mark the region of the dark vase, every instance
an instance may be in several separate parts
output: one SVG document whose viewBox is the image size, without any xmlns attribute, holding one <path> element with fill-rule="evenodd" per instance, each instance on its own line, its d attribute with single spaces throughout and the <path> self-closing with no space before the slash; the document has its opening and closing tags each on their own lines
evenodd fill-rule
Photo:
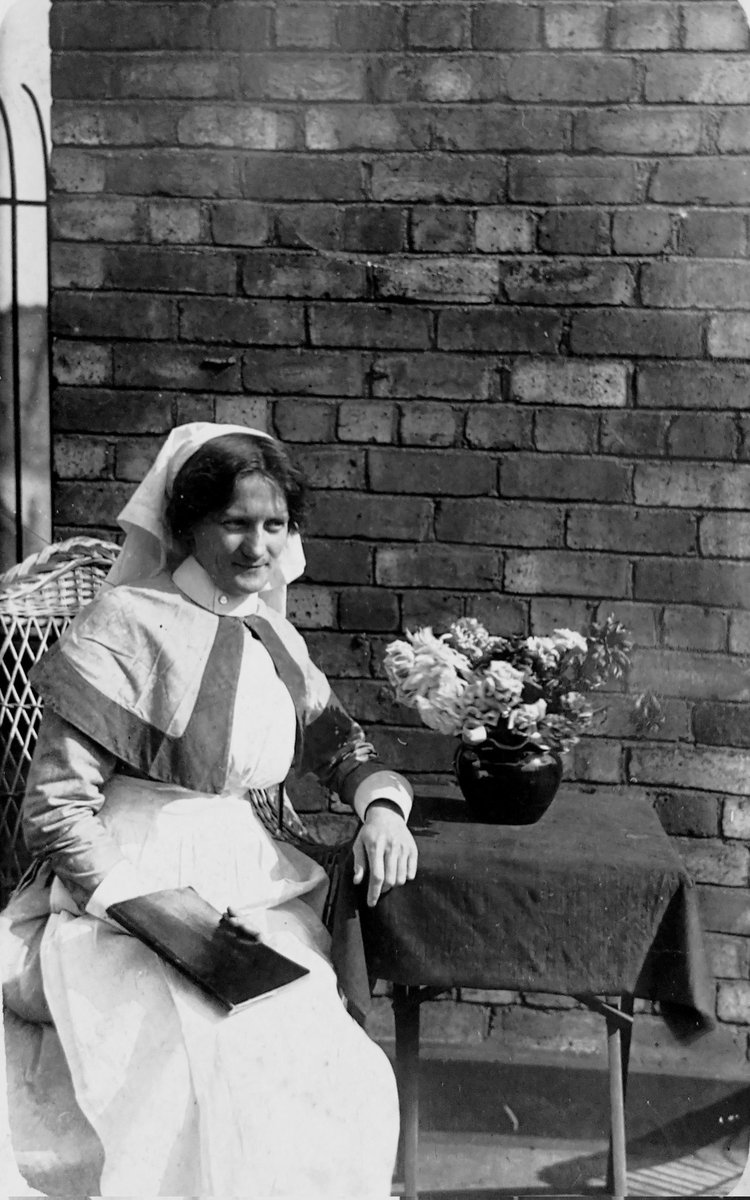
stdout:
<svg viewBox="0 0 750 1200">
<path fill-rule="evenodd" d="M 470 819 L 483 823 L 524 825 L 536 823 L 550 806 L 560 784 L 562 773 L 562 761 L 558 754 L 546 751 L 501 754 L 495 747 L 487 751 L 461 743 L 456 752 L 454 762 L 455 773 L 465 800 Z"/>
</svg>

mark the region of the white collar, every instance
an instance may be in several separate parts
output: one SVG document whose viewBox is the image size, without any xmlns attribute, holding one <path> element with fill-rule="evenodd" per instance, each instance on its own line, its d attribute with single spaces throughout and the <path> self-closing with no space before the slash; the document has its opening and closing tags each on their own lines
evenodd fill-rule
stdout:
<svg viewBox="0 0 750 1200">
<path fill-rule="evenodd" d="M 173 573 L 172 578 L 179 589 L 197 604 L 217 615 L 243 617 L 258 612 L 259 598 L 257 592 L 238 597 L 232 597 L 220 591 L 206 571 L 193 556 L 189 556 Z"/>
</svg>

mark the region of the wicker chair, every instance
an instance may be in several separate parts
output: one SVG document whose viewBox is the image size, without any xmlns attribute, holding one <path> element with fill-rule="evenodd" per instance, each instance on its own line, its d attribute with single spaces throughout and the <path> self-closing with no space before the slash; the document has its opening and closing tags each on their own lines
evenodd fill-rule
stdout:
<svg viewBox="0 0 750 1200">
<path fill-rule="evenodd" d="M 80 537 L 53 544 L 0 575 L 0 634 L 2 641 L 0 652 L 0 906 L 4 904 L 28 861 L 20 834 L 20 809 L 41 715 L 41 706 L 29 683 L 29 671 L 50 644 L 55 641 L 82 606 L 94 598 L 120 549 L 116 544 L 89 537 Z"/>
</svg>

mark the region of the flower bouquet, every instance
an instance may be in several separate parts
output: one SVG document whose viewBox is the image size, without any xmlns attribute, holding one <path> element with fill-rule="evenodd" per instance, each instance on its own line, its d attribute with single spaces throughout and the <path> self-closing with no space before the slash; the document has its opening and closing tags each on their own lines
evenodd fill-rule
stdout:
<svg viewBox="0 0 750 1200">
<path fill-rule="evenodd" d="M 417 710 L 425 726 L 462 739 L 455 760 L 457 779 L 467 800 L 485 819 L 525 823 L 538 819 L 553 798 L 562 774 L 561 756 L 573 746 L 594 720 L 594 708 L 586 694 L 623 675 L 629 661 L 630 645 L 625 628 L 611 617 L 600 624 L 593 623 L 587 635 L 560 628 L 547 637 L 493 636 L 478 621 L 466 617 L 451 623 L 447 632 L 437 637 L 429 627 L 406 633 L 406 640 L 397 640 L 387 647 L 383 666 L 396 700 Z"/>
</svg>

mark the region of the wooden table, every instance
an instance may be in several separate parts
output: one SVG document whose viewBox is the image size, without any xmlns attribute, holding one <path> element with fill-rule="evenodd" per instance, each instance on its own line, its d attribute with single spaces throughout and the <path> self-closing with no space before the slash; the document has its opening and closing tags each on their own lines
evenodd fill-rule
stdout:
<svg viewBox="0 0 750 1200">
<path fill-rule="evenodd" d="M 713 984 L 707 967 L 694 887 L 649 804 L 614 793 L 588 794 L 574 788 L 562 790 L 540 822 L 532 826 L 489 826 L 444 819 L 452 812 L 464 816 L 461 804 L 419 803 L 411 824 L 421 853 L 417 880 L 387 894 L 375 908 L 359 911 L 370 975 L 392 981 L 396 1032 L 396 1063 L 402 1111 L 402 1139 L 405 1197 L 417 1197 L 419 1014 L 421 1002 L 453 987 L 498 988 L 573 996 L 604 1017 L 608 1046 L 611 1138 L 609 1190 L 619 1197 L 626 1193 L 625 1096 L 634 997 L 657 999 L 676 1022 L 692 1033 L 713 1024 Z"/>
</svg>

